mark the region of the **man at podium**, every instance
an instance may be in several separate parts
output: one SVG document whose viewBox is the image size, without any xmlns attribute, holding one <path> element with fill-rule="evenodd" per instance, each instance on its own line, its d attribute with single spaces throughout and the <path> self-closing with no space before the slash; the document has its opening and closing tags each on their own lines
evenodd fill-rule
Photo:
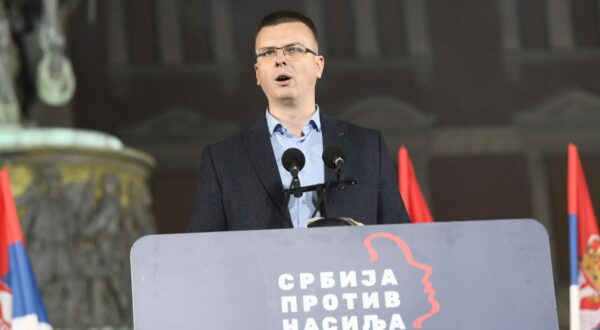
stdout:
<svg viewBox="0 0 600 330">
<path fill-rule="evenodd" d="M 284 10 L 271 13 L 265 16 L 257 27 L 255 37 L 255 68 L 256 81 L 268 99 L 265 117 L 251 127 L 223 141 L 207 146 L 203 151 L 197 185 L 197 191 L 188 229 L 191 232 L 305 227 L 310 218 L 326 208 L 328 217 L 348 217 L 365 224 L 381 224 L 408 222 L 409 218 L 396 186 L 396 181 L 383 139 L 379 131 L 364 128 L 326 116 L 316 103 L 316 83 L 324 72 L 325 58 L 319 52 L 317 33 L 314 23 L 308 17 L 296 12 Z M 325 192 L 305 191 L 290 193 L 290 188 L 304 187 L 322 184 L 334 176 L 334 170 L 326 167 L 321 155 L 330 146 L 343 151 L 335 161 L 341 174 L 336 177 L 352 178 L 352 184 L 331 185 Z M 288 153 L 293 147 L 295 153 Z"/>
</svg>

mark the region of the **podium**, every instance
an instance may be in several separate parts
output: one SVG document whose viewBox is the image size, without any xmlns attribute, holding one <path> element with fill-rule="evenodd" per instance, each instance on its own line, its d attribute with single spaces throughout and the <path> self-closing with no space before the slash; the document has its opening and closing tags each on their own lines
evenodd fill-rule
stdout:
<svg viewBox="0 0 600 330">
<path fill-rule="evenodd" d="M 465 330 L 498 329 L 550 330 L 558 328 L 555 295 L 547 233 L 541 224 L 531 219 L 450 222 L 369 226 L 154 235 L 138 239 L 131 251 L 134 325 L 136 330 L 165 329 L 207 329 L 214 330 L 253 329 L 261 330 L 282 329 L 457 329 Z"/>
</svg>

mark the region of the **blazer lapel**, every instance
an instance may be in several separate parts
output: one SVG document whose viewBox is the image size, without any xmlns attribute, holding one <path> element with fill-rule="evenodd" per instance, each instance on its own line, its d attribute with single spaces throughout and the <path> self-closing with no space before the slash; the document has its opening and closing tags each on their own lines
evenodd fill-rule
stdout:
<svg viewBox="0 0 600 330">
<path fill-rule="evenodd" d="M 323 149 L 331 145 L 336 145 L 340 147 L 345 151 L 347 150 L 346 145 L 346 138 L 347 128 L 346 123 L 337 120 L 331 117 L 321 114 L 321 122 L 323 138 Z M 327 180 L 334 171 L 334 170 L 324 165 L 325 173 L 324 171 L 325 176 L 324 179 Z"/>
<path fill-rule="evenodd" d="M 262 119 L 252 127 L 243 133 L 244 146 L 247 154 L 251 162 L 265 189 L 273 201 L 280 213 L 283 211 L 285 217 L 291 225 L 291 219 L 288 208 L 284 207 L 284 194 L 279 172 L 269 137 L 268 127 L 265 119 Z"/>
<path fill-rule="evenodd" d="M 327 146 L 336 145 L 342 148 L 342 150 L 346 151 L 348 150 L 346 144 L 347 124 L 321 113 L 321 123 L 323 138 L 323 146 L 324 150 Z M 324 180 L 327 181 L 334 172 L 334 169 L 324 165 Z M 339 214 L 336 210 L 336 204 L 327 203 L 328 207 L 328 214 Z M 331 198 L 333 196 L 332 191 L 335 189 L 330 189 L 327 194 L 327 198 Z"/>
</svg>

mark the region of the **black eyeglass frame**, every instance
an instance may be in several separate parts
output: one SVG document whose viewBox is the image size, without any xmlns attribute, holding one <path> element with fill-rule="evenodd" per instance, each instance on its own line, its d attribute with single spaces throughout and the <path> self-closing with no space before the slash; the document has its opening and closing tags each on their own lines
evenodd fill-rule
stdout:
<svg viewBox="0 0 600 330">
<path fill-rule="evenodd" d="M 295 48 L 299 48 L 300 52 L 304 54 L 309 53 L 318 56 L 318 53 L 303 45 L 298 43 L 291 44 L 285 45 L 281 47 L 268 47 L 255 51 L 255 55 L 257 59 L 261 58 L 270 59 L 274 59 L 277 55 L 278 50 L 282 50 L 283 54 L 286 58 L 289 53 L 288 49 Z M 266 54 L 269 52 L 273 52 L 272 56 Z"/>
</svg>

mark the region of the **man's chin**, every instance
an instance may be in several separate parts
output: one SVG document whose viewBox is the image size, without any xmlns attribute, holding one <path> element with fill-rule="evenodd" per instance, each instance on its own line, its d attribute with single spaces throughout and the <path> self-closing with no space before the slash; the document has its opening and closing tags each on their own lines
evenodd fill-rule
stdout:
<svg viewBox="0 0 600 330">
<path fill-rule="evenodd" d="M 275 97 L 272 100 L 279 104 L 286 105 L 292 105 L 296 103 L 296 99 L 294 96 L 290 95 L 279 95 Z"/>
</svg>

